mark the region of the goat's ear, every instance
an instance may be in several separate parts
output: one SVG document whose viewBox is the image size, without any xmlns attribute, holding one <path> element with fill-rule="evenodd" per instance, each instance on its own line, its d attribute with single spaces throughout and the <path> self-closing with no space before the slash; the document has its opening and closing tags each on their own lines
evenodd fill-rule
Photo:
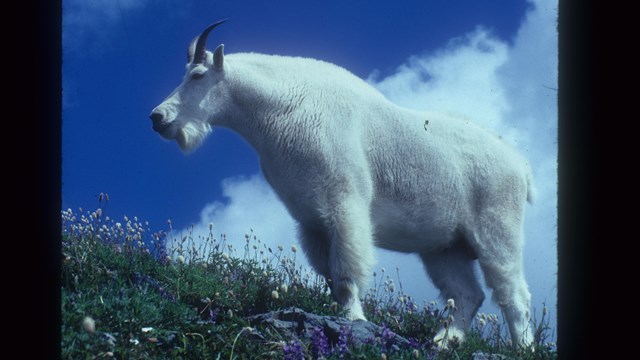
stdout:
<svg viewBox="0 0 640 360">
<path fill-rule="evenodd" d="M 224 55 L 224 44 L 220 44 L 214 51 L 213 62 L 214 69 L 218 70 L 222 70 L 223 69 Z"/>
</svg>

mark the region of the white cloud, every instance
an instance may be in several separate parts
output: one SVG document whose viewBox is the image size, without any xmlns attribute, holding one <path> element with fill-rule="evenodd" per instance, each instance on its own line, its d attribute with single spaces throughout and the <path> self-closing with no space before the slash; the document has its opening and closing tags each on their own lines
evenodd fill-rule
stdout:
<svg viewBox="0 0 640 360">
<path fill-rule="evenodd" d="M 252 233 L 263 242 L 274 249 L 279 245 L 289 248 L 296 243 L 296 230 L 295 223 L 270 187 L 262 177 L 257 174 L 249 178 L 242 177 L 226 178 L 222 183 L 224 202 L 217 201 L 206 205 L 201 212 L 199 221 L 193 227 L 193 237 L 196 241 L 200 238 L 206 239 L 209 233 L 209 224 L 213 224 L 213 233 L 217 238 L 221 234 L 226 234 L 227 244 L 232 244 L 237 249 L 241 249 L 245 243 L 245 236 Z M 188 234 L 191 228 L 186 228 L 174 234 L 175 239 L 180 239 Z M 169 248 L 174 244 L 168 243 Z"/>
<path fill-rule="evenodd" d="M 443 49 L 412 57 L 392 74 L 381 79 L 376 71 L 367 79 L 391 100 L 404 107 L 452 112 L 471 118 L 502 136 L 518 148 L 530 161 L 533 167 L 538 197 L 535 204 L 527 208 L 525 235 L 527 239 L 525 266 L 530 289 L 533 295 L 532 304 L 539 316 L 542 301 L 553 311 L 557 295 L 556 281 L 557 265 L 556 239 L 557 210 L 557 92 L 553 90 L 557 85 L 557 35 L 556 30 L 557 0 L 536 0 L 526 16 L 517 34 L 510 44 L 480 27 L 461 37 L 451 40 Z M 195 229 L 204 229 L 208 234 L 208 223 L 212 221 L 219 230 L 232 234 L 234 239 L 242 239 L 250 226 L 265 241 L 273 245 L 295 241 L 295 228 L 293 222 L 264 180 L 255 176 L 249 179 L 230 179 L 223 183 L 225 197 L 230 200 L 225 204 L 217 202 L 206 206 Z M 436 299 L 438 293 L 430 283 L 417 257 L 379 250 L 378 268 L 384 267 L 394 275 L 398 266 L 404 290 L 420 301 Z M 488 299 L 480 311 L 498 313 L 498 308 Z M 551 326 L 555 329 L 555 319 L 552 314 Z"/>
</svg>

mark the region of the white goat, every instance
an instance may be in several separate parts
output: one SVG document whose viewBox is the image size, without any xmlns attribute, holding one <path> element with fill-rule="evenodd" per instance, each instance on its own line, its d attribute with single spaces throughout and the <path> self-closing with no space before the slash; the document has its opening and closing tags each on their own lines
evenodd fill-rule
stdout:
<svg viewBox="0 0 640 360">
<path fill-rule="evenodd" d="M 391 103 L 367 83 L 340 67 L 313 59 L 242 53 L 224 56 L 222 44 L 212 53 L 204 49 L 207 35 L 224 20 L 211 25 L 193 40 L 188 50 L 188 63 L 183 81 L 151 114 L 153 129 L 166 139 L 175 139 L 184 152 L 199 146 L 214 126 L 226 127 L 240 134 L 258 153 L 263 174 L 298 224 L 302 247 L 310 263 L 318 273 L 333 280 L 333 296 L 347 309 L 352 320 L 365 319 L 359 297 L 367 285 L 374 259 L 374 245 L 387 249 L 420 255 L 430 277 L 445 299 L 454 299 L 457 308 L 452 325 L 440 330 L 434 340 L 443 346 L 456 337 L 460 342 L 484 299 L 484 295 L 473 268 L 474 260 L 478 260 L 494 299 L 504 312 L 514 344 L 531 344 L 532 338 L 529 322 L 530 295 L 523 273 L 523 223 L 525 202 L 532 200 L 531 172 L 528 163 L 500 139 L 467 120 L 404 109 Z"/>
</svg>

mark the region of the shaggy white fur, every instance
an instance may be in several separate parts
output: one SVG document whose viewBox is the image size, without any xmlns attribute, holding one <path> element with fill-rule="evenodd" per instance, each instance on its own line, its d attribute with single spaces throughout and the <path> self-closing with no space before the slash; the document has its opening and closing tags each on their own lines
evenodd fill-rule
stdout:
<svg viewBox="0 0 640 360">
<path fill-rule="evenodd" d="M 240 134 L 258 153 L 264 175 L 299 226 L 300 241 L 310 263 L 317 272 L 333 280 L 333 293 L 337 301 L 347 308 L 351 319 L 365 319 L 360 301 L 362 290 L 366 288 L 374 260 L 374 245 L 391 250 L 419 254 L 430 277 L 445 299 L 454 299 L 457 309 L 452 324 L 438 333 L 434 339 L 444 346 L 456 336 L 460 341 L 485 298 L 472 265 L 477 258 L 495 300 L 504 312 L 514 344 L 529 344 L 533 340 L 529 325 L 530 294 L 523 273 L 523 223 L 525 203 L 532 200 L 531 172 L 527 161 L 501 140 L 470 121 L 441 114 L 411 111 L 392 104 L 375 89 L 343 68 L 319 60 L 248 53 L 225 55 L 221 44 L 213 53 L 207 51 L 201 64 L 188 63 L 183 83 L 151 113 L 155 128 L 165 139 L 175 139 L 184 151 L 194 150 L 211 131 L 212 126 L 224 126 Z"/>
</svg>

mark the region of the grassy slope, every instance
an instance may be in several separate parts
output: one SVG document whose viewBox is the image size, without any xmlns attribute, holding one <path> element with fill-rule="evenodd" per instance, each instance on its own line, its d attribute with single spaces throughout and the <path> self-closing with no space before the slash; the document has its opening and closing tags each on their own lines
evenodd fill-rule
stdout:
<svg viewBox="0 0 640 360">
<path fill-rule="evenodd" d="M 368 345 L 355 348 L 349 344 L 347 336 L 338 344 L 325 344 L 321 330 L 302 339 L 287 339 L 271 329 L 251 329 L 245 318 L 250 315 L 295 306 L 320 315 L 340 315 L 341 309 L 333 302 L 325 280 L 295 265 L 295 252 L 285 253 L 282 248 L 270 249 L 253 236 L 247 235 L 242 253 L 211 234 L 196 247 L 191 236 L 183 237 L 171 254 L 164 253 L 165 232 L 153 234 L 135 219 L 127 219 L 121 224 L 102 218 L 101 214 L 75 214 L 66 210 L 63 215 L 62 315 L 62 356 L 66 359 L 116 358 L 121 359 L 198 359 L 263 358 L 286 359 L 310 358 L 415 359 L 470 359 L 473 352 L 497 353 L 516 359 L 553 359 L 557 357 L 553 346 L 546 343 L 548 332 L 544 317 L 536 324 L 536 352 L 529 349 L 512 350 L 504 336 L 503 326 L 494 315 L 480 315 L 462 345 L 443 351 L 436 350 L 431 340 L 438 326 L 445 324 L 449 315 L 456 315 L 453 308 L 438 309 L 435 303 L 419 306 L 409 297 L 396 290 L 392 279 L 384 273 L 377 277 L 375 287 L 368 292 L 364 300 L 366 314 L 369 319 L 411 340 L 412 347 L 396 350 L 386 348 L 384 338 L 389 334 L 381 333 Z M 254 330 L 260 331 L 264 338 L 257 338 Z"/>
</svg>

